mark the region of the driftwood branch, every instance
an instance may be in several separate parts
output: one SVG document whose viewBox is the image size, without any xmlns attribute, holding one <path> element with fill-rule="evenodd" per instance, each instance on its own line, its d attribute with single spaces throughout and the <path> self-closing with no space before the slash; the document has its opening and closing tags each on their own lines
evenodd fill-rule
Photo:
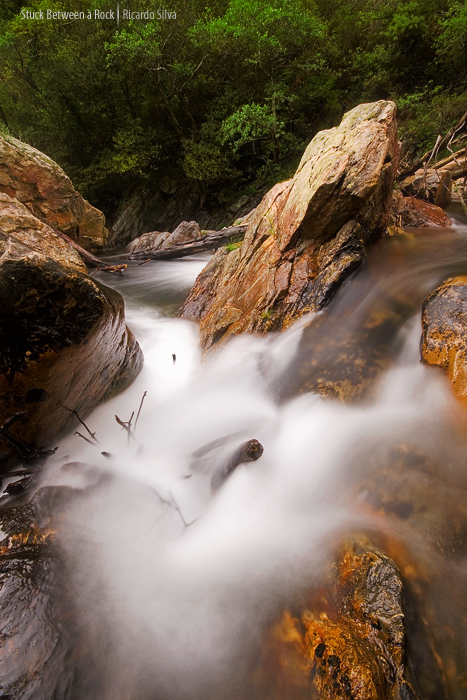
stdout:
<svg viewBox="0 0 467 700">
<path fill-rule="evenodd" d="M 96 439 L 96 434 L 95 432 L 93 433 L 82 419 L 78 413 L 75 409 L 71 409 L 66 406 L 62 404 L 61 404 L 65 410 L 69 411 L 70 413 L 74 414 L 77 419 L 85 429 L 88 434 L 94 442 L 95 443 L 99 444 L 99 442 L 97 438 Z M 77 434 L 81 436 L 79 437 L 85 437 L 81 435 L 77 432 L 74 434 Z"/>
<path fill-rule="evenodd" d="M 46 450 L 39 448 L 32 447 L 9 433 L 9 428 L 16 422 L 27 416 L 26 412 L 19 412 L 9 417 L 0 427 L 0 440 L 3 440 L 13 448 L 24 466 L 29 466 L 35 468 L 39 468 L 50 456 L 56 452 L 57 448 Z"/>
<path fill-rule="evenodd" d="M 82 259 L 88 267 L 96 268 L 101 271 L 110 272 L 122 272 L 127 266 L 126 264 L 122 265 L 108 265 L 96 256 L 86 250 L 75 241 L 58 229 L 54 228 L 54 232 L 78 252 Z"/>
<path fill-rule="evenodd" d="M 130 255 L 130 259 L 142 259 L 146 262 L 150 260 L 166 260 L 179 258 L 219 248 L 227 244 L 233 240 L 239 241 L 243 239 L 247 228 L 246 224 L 227 228 L 220 231 L 209 231 L 203 236 L 188 242 L 166 248 L 137 252 Z"/>
<path fill-rule="evenodd" d="M 139 418 L 143 404 L 144 401 L 147 394 L 147 392 L 146 390 L 143 394 L 140 404 L 137 414 L 134 427 L 134 431 L 136 431 L 136 429 Z"/>
<path fill-rule="evenodd" d="M 130 438 L 136 439 L 131 429 L 132 421 L 134 415 L 134 411 L 130 417 L 129 421 L 123 421 L 116 415 L 115 414 L 115 419 L 118 424 L 127 432 L 128 436 L 128 443 L 130 440 Z"/>
<path fill-rule="evenodd" d="M 399 173 L 397 177 L 398 182 L 412 175 L 426 163 L 436 158 L 437 154 L 441 152 L 446 148 L 450 148 L 451 144 L 453 144 L 458 133 L 467 127 L 467 111 L 457 123 L 454 127 L 451 128 L 444 138 L 438 137 L 435 147 L 426 152 L 424 155 L 408 168 Z"/>
<path fill-rule="evenodd" d="M 83 435 L 78 431 L 75 431 L 74 435 L 76 435 L 80 437 L 86 441 L 88 443 L 93 446 L 94 446 L 97 444 L 91 440 L 90 440 Z"/>
</svg>

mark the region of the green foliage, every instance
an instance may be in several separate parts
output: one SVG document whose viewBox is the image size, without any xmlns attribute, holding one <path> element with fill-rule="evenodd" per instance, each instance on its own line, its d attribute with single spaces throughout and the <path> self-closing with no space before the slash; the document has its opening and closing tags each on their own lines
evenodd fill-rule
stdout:
<svg viewBox="0 0 467 700">
<path fill-rule="evenodd" d="M 240 248 L 242 244 L 242 241 L 232 241 L 225 245 L 225 249 L 229 252 L 232 252 Z"/>
<path fill-rule="evenodd" d="M 118 198 L 127 187 L 143 180 L 155 181 L 165 175 L 185 177 L 197 183 L 204 197 L 234 182 L 238 192 L 259 176 L 279 179 L 317 130 L 337 123 L 345 111 L 361 101 L 388 98 L 398 101 L 404 136 L 421 151 L 465 111 L 467 83 L 467 4 L 459 0 L 214 0 L 177 0 L 177 20 L 115 22 L 104 19 L 68 21 L 52 20 L 26 20 L 21 17 L 22 0 L 6 0 L 0 4 L 0 124 L 13 135 L 35 145 L 60 163 L 89 198 L 103 202 Z M 68 0 L 28 0 L 29 11 L 70 10 Z M 109 10 L 108 0 L 73 0 L 73 11 Z M 159 10 L 157 0 L 132 0 L 132 10 Z"/>
<path fill-rule="evenodd" d="M 441 32 L 437 42 L 438 53 L 443 63 L 443 68 L 448 71 L 451 69 L 459 82 L 465 81 L 465 72 L 467 68 L 467 5 L 464 3 L 456 3 L 451 7 L 446 19 L 440 22 Z"/>
<path fill-rule="evenodd" d="M 203 141 L 197 143 L 192 139 L 185 139 L 183 142 L 184 156 L 182 164 L 184 172 L 189 178 L 206 183 L 218 180 L 231 178 L 235 175 L 235 171 L 230 166 L 227 156 L 222 154 L 219 147 Z"/>
</svg>

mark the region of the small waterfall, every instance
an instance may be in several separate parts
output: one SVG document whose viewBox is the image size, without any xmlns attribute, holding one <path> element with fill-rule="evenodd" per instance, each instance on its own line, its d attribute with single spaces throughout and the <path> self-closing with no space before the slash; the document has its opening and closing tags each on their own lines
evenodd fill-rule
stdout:
<svg viewBox="0 0 467 700">
<path fill-rule="evenodd" d="M 145 367 L 128 391 L 101 406 L 86 421 L 100 442 L 92 446 L 74 434 L 62 441 L 43 483 L 67 485 L 82 491 L 67 513 L 59 539 L 80 618 L 80 644 L 90 661 L 80 700 L 128 700 L 153 699 L 182 700 L 257 698 L 260 692 L 251 685 L 251 672 L 266 628 L 285 607 L 301 603 L 309 588 L 321 584 L 324 567 L 340 538 L 351 532 L 387 533 L 403 543 L 419 566 L 438 568 L 439 576 L 427 594 L 436 609 L 432 616 L 440 626 L 462 622 L 455 617 L 465 579 L 465 557 L 451 558 L 436 544 L 438 521 L 449 517 L 449 505 L 466 488 L 465 419 L 441 371 L 420 365 L 420 304 L 428 292 L 449 275 L 461 273 L 467 267 L 467 227 L 453 232 L 431 232 L 380 242 L 363 270 L 348 280 L 329 307 L 312 318 L 303 319 L 285 333 L 269 337 L 239 337 L 203 364 L 195 325 L 169 316 L 208 258 L 149 264 L 129 270 L 113 283 L 127 298 L 127 321 L 144 349 Z M 370 390 L 350 405 L 309 390 L 339 363 L 345 338 L 347 354 L 361 346 L 362 357 L 380 363 L 384 345 L 385 370 L 372 376 Z M 256 437 L 265 448 L 261 460 L 239 466 L 216 494 L 211 494 L 210 476 L 190 470 L 194 451 L 213 441 L 233 434 L 232 445 Z M 436 607 L 441 578 L 451 590 Z M 132 413 L 133 438 L 114 420 L 129 421 Z M 391 319 L 389 324 L 376 325 L 380 313 Z M 429 460 L 429 472 L 420 466 L 425 457 Z M 137 425 L 135 419 L 146 391 Z"/>
</svg>

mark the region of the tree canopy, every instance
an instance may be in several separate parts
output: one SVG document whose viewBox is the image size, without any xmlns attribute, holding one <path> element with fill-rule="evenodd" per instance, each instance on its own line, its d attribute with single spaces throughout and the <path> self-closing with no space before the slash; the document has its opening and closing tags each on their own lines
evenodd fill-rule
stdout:
<svg viewBox="0 0 467 700">
<path fill-rule="evenodd" d="M 361 102 L 390 97 L 398 102 L 407 138 L 421 150 L 465 110 L 467 70 L 467 4 L 456 0 L 249 0 L 179 0 L 169 11 L 176 12 L 176 18 L 157 18 L 159 4 L 152 0 L 133 0 L 130 9 L 153 12 L 156 19 L 104 19 L 109 0 L 4 0 L 0 8 L 0 122 L 14 136 L 33 144 L 59 162 L 87 197 L 111 204 L 132 183 L 169 175 L 196 181 L 205 194 L 207 189 L 251 182 L 261 172 L 272 172 L 300 152 L 317 130 L 337 124 L 343 112 Z M 47 11 L 92 13 L 92 19 L 40 19 Z M 36 19 L 24 19 L 25 12 L 36 13 Z"/>
</svg>

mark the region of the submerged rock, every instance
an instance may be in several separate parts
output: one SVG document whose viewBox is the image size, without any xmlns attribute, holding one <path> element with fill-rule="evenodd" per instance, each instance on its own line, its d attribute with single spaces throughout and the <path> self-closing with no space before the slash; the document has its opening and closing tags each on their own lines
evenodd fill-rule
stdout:
<svg viewBox="0 0 467 700">
<path fill-rule="evenodd" d="M 18 200 L 26 206 L 32 214 L 53 228 L 57 228 L 88 249 L 100 249 L 105 245 L 107 234 L 104 214 L 90 205 L 74 188 L 70 180 L 62 169 L 51 159 L 36 149 L 10 136 L 0 135 L 0 191 Z"/>
<path fill-rule="evenodd" d="M 284 613 L 280 622 L 273 627 L 263 649 L 263 668 L 254 672 L 259 697 L 288 697 L 298 700 L 317 698 L 321 700 L 414 700 L 418 698 L 447 698 L 447 693 L 437 656 L 423 635 L 423 606 L 405 591 L 406 584 L 399 568 L 393 559 L 364 541 L 355 541 L 347 545 L 346 551 L 339 563 L 328 568 L 327 585 L 312 592 L 305 610 Z M 420 621 L 414 630 L 414 617 Z"/>
<path fill-rule="evenodd" d="M 2 423 L 17 412 L 26 412 L 25 420 L 16 422 L 11 429 L 12 435 L 31 445 L 46 445 L 75 423 L 75 417 L 68 409 L 76 410 L 80 415 L 86 415 L 102 401 L 128 386 L 142 367 L 142 353 L 133 335 L 125 325 L 123 299 L 119 294 L 90 278 L 78 253 L 18 201 L 4 194 L 0 194 L 0 287 L 2 302 L 0 313 L 0 419 Z M 0 445 L 0 460 L 4 461 L 12 451 L 3 441 Z"/>
<path fill-rule="evenodd" d="M 341 563 L 339 572 L 340 604 L 339 615 L 334 623 L 326 617 L 320 619 L 305 613 L 304 618 L 306 652 L 316 670 L 315 683 L 322 698 L 353 698 L 357 700 L 380 700 L 393 697 L 417 698 L 404 676 L 404 649 L 405 639 L 401 576 L 394 562 L 379 551 L 365 551 L 359 554 L 347 552 Z"/>
<path fill-rule="evenodd" d="M 423 332 L 421 350 L 422 361 L 430 365 L 436 365 L 446 370 L 454 392 L 460 399 L 467 400 L 467 277 L 456 277 L 449 280 L 432 292 L 424 303 L 422 311 L 422 326 Z"/>
<path fill-rule="evenodd" d="M 267 193 L 251 217 L 241 249 L 226 255 L 224 250 L 216 254 L 208 270 L 214 274 L 212 285 L 207 277 L 207 269 L 201 273 L 181 313 L 182 317 L 200 320 L 201 345 L 206 350 L 234 335 L 247 331 L 262 332 L 283 327 L 305 312 L 320 309 L 331 297 L 346 277 L 363 262 L 366 245 L 381 236 L 387 223 L 398 156 L 398 147 L 395 117 L 395 104 L 381 101 L 376 103 L 361 105 L 345 115 L 340 126 L 318 134 L 310 143 L 293 178 L 277 185 Z"/>
</svg>

